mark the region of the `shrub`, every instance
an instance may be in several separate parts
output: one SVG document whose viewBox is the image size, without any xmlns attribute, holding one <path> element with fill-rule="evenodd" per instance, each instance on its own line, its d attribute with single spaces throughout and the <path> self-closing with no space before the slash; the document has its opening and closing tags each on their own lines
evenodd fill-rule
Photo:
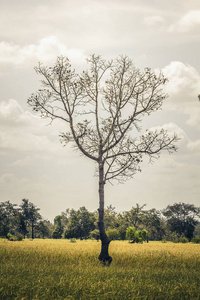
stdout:
<svg viewBox="0 0 200 300">
<path fill-rule="evenodd" d="M 194 237 L 191 241 L 193 243 L 195 243 L 200 244 L 200 236 L 198 236 Z"/>
<path fill-rule="evenodd" d="M 164 239 L 162 239 L 162 243 L 167 243 L 167 241 L 164 237 Z"/>
<path fill-rule="evenodd" d="M 175 239 L 177 240 L 173 240 L 173 243 L 179 243 L 179 239 Z"/>
<path fill-rule="evenodd" d="M 99 230 L 97 229 L 93 229 L 95 230 L 91 231 L 89 237 L 92 239 L 96 239 L 98 241 L 100 238 Z"/>
<path fill-rule="evenodd" d="M 141 241 L 146 241 L 147 239 L 147 232 L 144 228 L 142 231 L 139 231 L 139 237 L 143 240 Z"/>
<path fill-rule="evenodd" d="M 126 226 L 120 226 L 119 225 L 118 230 L 120 236 L 119 239 L 121 240 L 125 240 L 126 238 Z"/>
<path fill-rule="evenodd" d="M 120 236 L 120 234 L 118 230 L 116 229 L 110 229 L 106 231 L 107 236 L 112 240 L 119 240 Z"/>
<path fill-rule="evenodd" d="M 129 227 L 128 229 L 127 227 L 126 234 L 126 239 L 130 241 L 131 239 L 132 241 L 135 240 L 135 234 L 136 230 L 135 227 Z"/>
<path fill-rule="evenodd" d="M 135 234 L 135 238 L 134 242 L 137 243 L 141 243 L 142 245 L 143 241 L 141 234 L 141 231 L 136 231 Z"/>
<path fill-rule="evenodd" d="M 76 243 L 76 238 L 70 238 L 70 242 L 72 243 Z"/>
<path fill-rule="evenodd" d="M 147 231 L 145 229 L 137 231 L 136 231 L 135 227 L 129 227 L 126 231 L 126 239 L 130 240 L 128 241 L 132 240 L 132 243 L 143 243 L 143 241 L 147 240 Z"/>
<path fill-rule="evenodd" d="M 178 236 L 175 232 L 171 232 L 167 231 L 165 237 L 164 235 L 164 239 L 166 239 L 168 241 L 177 242 L 178 238 Z"/>
<path fill-rule="evenodd" d="M 186 237 L 182 237 L 173 241 L 175 243 L 188 243 L 189 241 Z"/>
<path fill-rule="evenodd" d="M 22 241 L 23 239 L 23 235 L 18 233 L 15 235 L 13 235 L 9 233 L 7 235 L 7 239 L 10 241 Z"/>
<path fill-rule="evenodd" d="M 53 232 L 52 234 L 52 238 L 55 239 L 61 239 L 62 237 L 63 230 L 61 227 L 61 229 L 58 227 L 56 227 Z"/>
<path fill-rule="evenodd" d="M 24 237 L 22 234 L 18 233 L 16 235 L 17 241 L 21 241 L 25 238 Z"/>
<path fill-rule="evenodd" d="M 142 238 L 141 238 L 138 236 L 136 236 L 134 242 L 137 243 L 141 243 L 142 245 L 143 241 Z"/>
<path fill-rule="evenodd" d="M 7 235 L 7 239 L 10 241 L 14 241 L 15 240 L 15 236 L 9 233 Z"/>
<path fill-rule="evenodd" d="M 179 240 L 180 243 L 188 243 L 190 241 L 185 237 L 181 237 Z"/>
</svg>

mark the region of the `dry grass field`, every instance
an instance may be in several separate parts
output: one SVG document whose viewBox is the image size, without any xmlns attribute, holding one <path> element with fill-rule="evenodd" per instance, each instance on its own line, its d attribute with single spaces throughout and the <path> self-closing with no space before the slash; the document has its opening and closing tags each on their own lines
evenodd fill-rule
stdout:
<svg viewBox="0 0 200 300">
<path fill-rule="evenodd" d="M 15 299 L 19 300 L 42 299 L 40 300 L 63 299 L 144 299 L 148 300 L 163 299 L 186 299 L 191 300 L 200 299 L 200 245 L 196 244 L 179 244 L 155 242 L 140 244 L 130 244 L 126 241 L 115 241 L 110 244 L 110 254 L 113 259 L 111 266 L 107 267 L 99 263 L 98 259 L 98 255 L 100 251 L 100 242 L 89 240 L 72 243 L 68 240 L 26 240 L 19 242 L 12 242 L 4 239 L 0 239 L 0 300 L 7 300 Z"/>
</svg>

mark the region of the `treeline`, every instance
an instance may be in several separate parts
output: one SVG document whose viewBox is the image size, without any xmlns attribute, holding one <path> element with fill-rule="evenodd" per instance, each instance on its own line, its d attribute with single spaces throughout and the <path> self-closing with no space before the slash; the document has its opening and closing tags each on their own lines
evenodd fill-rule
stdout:
<svg viewBox="0 0 200 300">
<path fill-rule="evenodd" d="M 22 199 L 22 203 L 17 207 L 17 205 L 13 204 L 9 201 L 3 202 L 0 203 L 0 237 L 4 237 L 13 240 L 21 240 L 26 237 L 34 239 L 36 237 L 44 238 L 47 237 L 51 237 L 51 232 L 53 229 L 53 224 L 49 221 L 43 219 L 39 212 L 40 208 L 38 208 L 31 202 L 27 199 Z"/>
<path fill-rule="evenodd" d="M 123 240 L 127 239 L 138 242 L 144 240 L 162 240 L 177 241 L 181 239 L 185 241 L 200 240 L 200 209 L 191 204 L 180 203 L 176 203 L 172 205 L 168 205 L 165 209 L 161 210 L 152 209 L 146 210 L 146 205 L 141 206 L 138 204 L 129 211 L 118 213 L 111 205 L 105 209 L 105 227 L 107 230 L 107 235 L 113 240 Z M 27 199 L 23 199 L 20 205 L 13 204 L 8 201 L 0 203 L 0 237 L 3 237 L 14 240 L 19 240 L 23 238 L 50 238 L 59 239 L 63 238 L 70 239 L 86 239 L 90 238 L 99 240 L 98 222 L 98 212 L 89 212 L 84 206 L 77 210 L 73 209 L 67 209 L 59 215 L 54 218 L 54 225 L 49 221 L 42 218 L 37 207 Z"/>
</svg>

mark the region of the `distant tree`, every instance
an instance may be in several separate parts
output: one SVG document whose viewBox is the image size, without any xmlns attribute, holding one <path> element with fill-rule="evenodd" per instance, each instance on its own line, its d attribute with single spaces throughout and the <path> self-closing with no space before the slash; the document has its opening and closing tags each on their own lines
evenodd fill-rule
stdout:
<svg viewBox="0 0 200 300">
<path fill-rule="evenodd" d="M 56 119 L 61 120 L 68 125 L 69 131 L 60 135 L 64 143 L 73 142 L 75 147 L 84 155 L 95 162 L 97 166 L 97 172 L 99 180 L 99 216 L 98 225 L 100 233 L 101 245 L 101 252 L 99 256 L 99 261 L 111 263 L 112 259 L 108 252 L 110 240 L 106 235 L 104 221 L 104 188 L 106 183 L 116 179 L 119 182 L 123 182 L 133 177 L 136 172 L 140 171 L 140 164 L 144 155 L 148 156 L 150 161 L 159 157 L 162 150 L 167 150 L 170 154 L 176 150 L 175 142 L 177 141 L 177 135 L 170 135 L 163 129 L 152 129 L 139 136 L 140 124 L 143 117 L 149 115 L 160 108 L 166 96 L 162 91 L 162 87 L 167 80 L 162 73 L 156 74 L 147 67 L 143 73 L 135 68 L 131 59 L 126 56 L 121 56 L 111 61 L 107 62 L 99 56 L 92 55 L 87 59 L 90 69 L 82 72 L 80 75 L 75 73 L 72 69 L 69 60 L 64 57 L 58 57 L 56 64 L 52 67 L 46 67 L 41 64 L 36 68 L 36 72 L 43 77 L 42 84 L 42 88 L 36 93 L 31 95 L 28 102 L 35 112 L 40 112 L 43 118 L 48 118 L 52 121 Z"/>
<path fill-rule="evenodd" d="M 120 240 L 125 240 L 126 238 L 126 232 L 127 228 L 131 226 L 131 222 L 130 224 L 129 219 L 127 216 L 127 212 L 121 212 L 123 213 L 119 213 L 116 218 L 116 222 L 117 226 L 116 226 L 120 235 Z"/>
<path fill-rule="evenodd" d="M 63 227 L 62 220 L 64 218 L 60 215 L 59 215 L 54 218 L 54 222 L 55 228 L 52 234 L 52 238 L 57 239 L 61 239 L 64 231 L 64 225 Z"/>
<path fill-rule="evenodd" d="M 18 232 L 23 235 L 24 239 L 27 233 L 28 233 L 27 224 L 25 219 L 23 215 L 20 211 L 19 209 L 18 212 L 18 225 L 19 223 L 18 228 Z"/>
<path fill-rule="evenodd" d="M 139 231 L 139 236 L 142 240 L 143 241 L 147 241 L 148 234 L 147 230 L 144 229 Z"/>
<path fill-rule="evenodd" d="M 130 224 L 137 229 L 138 229 L 139 225 L 142 223 L 143 213 L 143 208 L 147 205 L 145 204 L 141 206 L 137 203 L 136 202 L 136 207 L 132 207 L 132 209 L 128 212 L 127 213 L 127 217 Z"/>
<path fill-rule="evenodd" d="M 40 237 L 44 238 L 46 237 L 50 237 L 50 230 L 48 226 L 45 221 L 39 221 L 35 226 L 35 232 L 36 232 L 38 236 L 36 237 Z"/>
<path fill-rule="evenodd" d="M 147 210 L 143 211 L 142 221 L 143 227 L 144 225 L 148 232 L 148 239 L 155 240 L 161 240 L 164 234 L 164 228 L 163 223 L 161 217 L 161 212 L 155 209 L 149 209 L 151 210 Z"/>
<path fill-rule="evenodd" d="M 56 239 L 59 239 L 63 237 L 64 230 L 66 229 L 67 225 L 69 222 L 70 210 L 68 209 L 66 209 L 66 211 L 61 213 L 61 215 L 56 216 L 54 219 L 54 229 L 52 233 L 52 237 Z"/>
<path fill-rule="evenodd" d="M 167 208 L 162 211 L 163 215 L 166 217 L 167 223 L 171 231 L 177 233 L 178 237 L 181 237 L 183 234 L 187 239 L 191 240 L 193 237 L 195 226 L 199 223 L 200 217 L 200 208 L 196 207 L 192 204 L 178 203 L 176 203 L 172 205 L 168 205 Z"/>
<path fill-rule="evenodd" d="M 143 214 L 144 210 L 142 209 L 147 205 L 145 204 L 140 206 L 137 202 L 136 204 L 136 207 L 132 207 L 130 211 L 125 211 L 116 215 L 115 220 L 115 226 L 118 230 L 120 235 L 120 239 L 123 240 L 127 239 L 126 238 L 126 231 L 128 227 L 134 227 L 137 229 L 139 228 L 142 223 L 143 218 Z"/>
<path fill-rule="evenodd" d="M 95 229 L 91 231 L 89 237 L 89 238 L 94 239 L 96 239 L 98 242 L 100 238 L 99 231 L 98 229 Z"/>
<path fill-rule="evenodd" d="M 127 227 L 126 234 L 126 239 L 130 241 L 129 242 L 131 241 L 131 243 L 142 243 L 142 242 L 147 240 L 147 231 L 145 229 L 136 231 L 136 228 L 134 227 L 129 227 L 128 229 Z"/>
<path fill-rule="evenodd" d="M 41 216 L 39 212 L 37 212 L 41 209 L 40 208 L 36 208 L 36 206 L 32 203 L 30 201 L 29 206 L 29 219 L 31 227 L 31 235 L 33 240 L 34 238 L 34 230 L 35 226 L 39 220 L 41 220 L 42 217 Z"/>
<path fill-rule="evenodd" d="M 41 216 L 39 212 L 40 209 L 38 208 L 32 203 L 27 199 L 22 199 L 22 203 L 18 206 L 20 206 L 20 211 L 22 215 L 22 220 L 20 220 L 24 223 L 22 233 L 24 234 L 24 238 L 28 231 L 28 226 L 30 226 L 31 230 L 31 236 L 33 240 L 34 238 L 34 228 L 38 221 L 41 220 Z"/>
<path fill-rule="evenodd" d="M 68 222 L 67 228 L 65 232 L 65 238 L 76 238 L 85 239 L 89 237 L 91 230 L 92 232 L 95 228 L 94 221 L 95 223 L 95 215 L 87 210 L 85 207 L 82 207 L 77 210 L 77 211 L 73 209 L 71 210 L 70 211 L 69 224 Z"/>
<path fill-rule="evenodd" d="M 64 237 L 69 239 L 70 238 L 79 238 L 81 237 L 80 228 L 81 226 L 79 220 L 77 211 L 75 209 L 71 209 L 70 212 L 69 222 L 64 234 Z"/>
<path fill-rule="evenodd" d="M 110 229 L 106 231 L 107 236 L 112 240 L 119 240 L 120 238 L 120 231 L 119 233 L 118 229 L 114 228 L 112 229 Z"/>
<path fill-rule="evenodd" d="M 53 237 L 52 236 L 53 230 L 54 232 L 54 227 L 53 223 L 50 222 L 52 221 L 47 220 L 43 220 L 43 223 L 46 224 L 44 225 L 48 227 L 49 233 L 49 238 Z"/>
<path fill-rule="evenodd" d="M 196 226 L 194 232 L 194 236 L 199 236 L 200 238 L 200 221 Z"/>
<path fill-rule="evenodd" d="M 126 239 L 130 241 L 132 240 L 132 242 L 135 238 L 135 235 L 136 231 L 135 227 L 129 227 L 128 229 L 127 227 L 126 234 Z"/>
<path fill-rule="evenodd" d="M 110 206 L 106 206 L 108 207 L 104 210 L 104 220 L 105 228 L 109 229 L 113 229 L 118 225 L 116 224 L 117 218 L 117 212 L 115 210 L 115 206 L 114 208 L 111 204 Z"/>
<path fill-rule="evenodd" d="M 66 209 L 64 213 L 63 211 L 61 214 L 62 218 L 62 223 L 64 227 L 64 229 L 67 225 L 69 221 L 70 211 L 70 209 Z"/>
<path fill-rule="evenodd" d="M 17 228 L 19 224 L 18 221 L 18 213 L 16 209 L 16 204 L 13 204 L 9 202 L 11 201 L 0 202 L 0 236 L 3 237 L 7 237 L 8 233 L 13 234 L 17 231 Z"/>
<path fill-rule="evenodd" d="M 28 226 L 30 221 L 29 218 L 29 208 L 30 204 L 28 199 L 22 199 L 22 203 L 19 205 L 21 214 L 21 219 L 20 217 L 21 221 L 22 227 L 21 233 L 24 235 L 24 239 L 25 237 L 28 232 Z"/>
<path fill-rule="evenodd" d="M 28 199 L 22 199 L 22 203 L 19 205 L 21 214 L 21 220 L 22 228 L 21 233 L 24 235 L 24 239 L 25 237 L 28 232 L 29 218 L 29 208 L 30 204 Z"/>
</svg>

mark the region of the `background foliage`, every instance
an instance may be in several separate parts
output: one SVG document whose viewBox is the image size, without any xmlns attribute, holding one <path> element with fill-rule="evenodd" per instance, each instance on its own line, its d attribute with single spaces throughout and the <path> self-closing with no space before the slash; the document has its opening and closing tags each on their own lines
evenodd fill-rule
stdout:
<svg viewBox="0 0 200 300">
<path fill-rule="evenodd" d="M 145 205 L 136 204 L 131 210 L 118 213 L 112 205 L 108 206 L 105 210 L 105 226 L 107 234 L 112 240 L 124 240 L 126 239 L 137 242 L 147 240 L 158 240 L 181 241 L 181 238 L 185 238 L 188 242 L 192 240 L 197 242 L 200 235 L 200 209 L 191 204 L 180 203 L 171 204 L 161 211 L 154 209 L 147 210 Z M 54 225 L 49 221 L 42 218 L 37 207 L 27 199 L 22 199 L 22 203 L 18 206 L 7 201 L 0 203 L 0 236 L 11 239 L 34 238 L 49 238 L 58 239 L 65 238 L 69 239 L 73 238 L 78 239 L 99 239 L 98 223 L 98 212 L 89 212 L 85 207 L 81 207 L 77 210 L 73 209 L 67 209 L 59 215 L 54 217 Z"/>
</svg>

